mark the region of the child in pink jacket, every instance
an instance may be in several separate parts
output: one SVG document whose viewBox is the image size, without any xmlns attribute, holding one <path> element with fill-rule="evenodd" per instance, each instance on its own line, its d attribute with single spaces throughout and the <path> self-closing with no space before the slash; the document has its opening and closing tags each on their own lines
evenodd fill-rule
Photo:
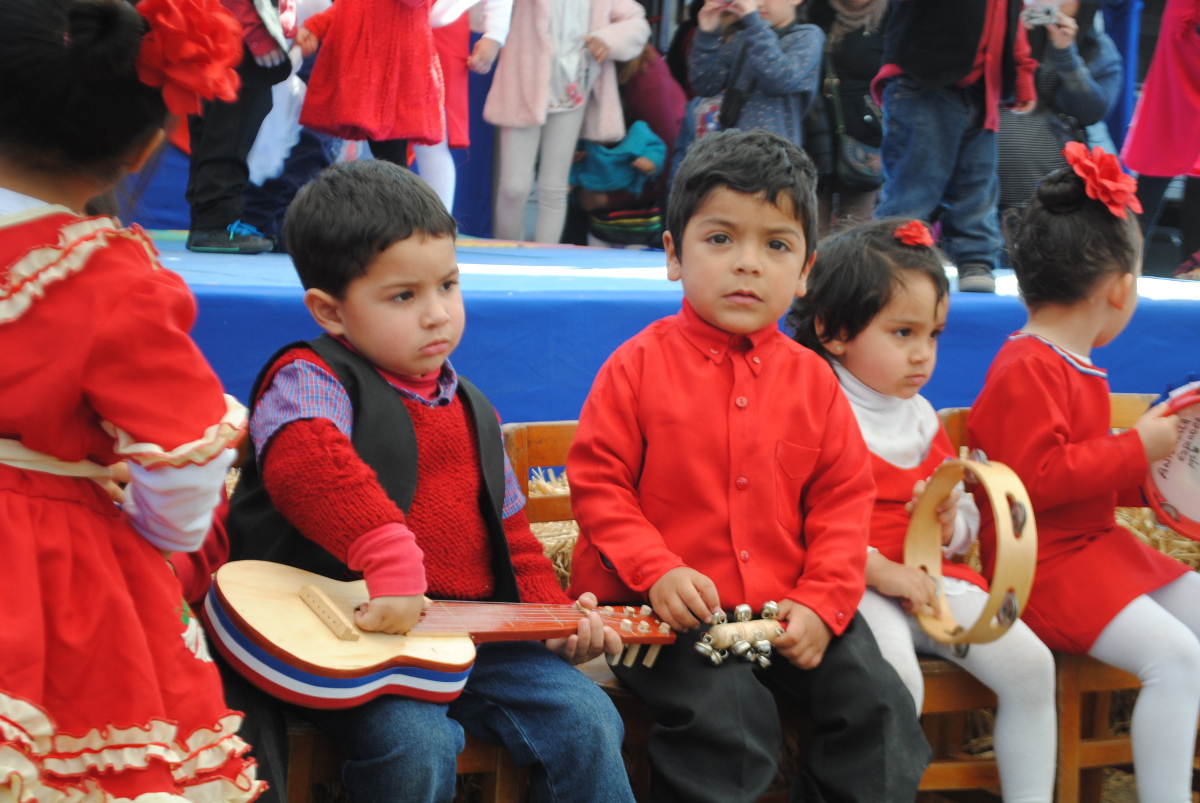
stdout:
<svg viewBox="0 0 1200 803">
<path fill-rule="evenodd" d="M 625 132 L 614 61 L 629 61 L 639 54 L 651 35 L 643 7 L 635 0 L 514 0 L 511 26 L 484 109 L 484 119 L 500 128 L 500 169 L 493 228 L 496 238 L 523 240 L 525 205 L 533 183 L 534 165 L 538 163 L 538 210 L 534 241 L 558 243 L 565 221 L 569 171 L 578 137 L 607 143 L 622 140 Z"/>
</svg>

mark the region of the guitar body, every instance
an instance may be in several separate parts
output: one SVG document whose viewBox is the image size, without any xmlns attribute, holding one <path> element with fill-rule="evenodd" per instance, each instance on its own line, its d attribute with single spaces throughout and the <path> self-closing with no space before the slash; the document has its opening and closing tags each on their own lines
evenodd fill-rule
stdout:
<svg viewBox="0 0 1200 803">
<path fill-rule="evenodd" d="M 563 637 L 575 632 L 581 613 L 575 606 L 433 601 L 429 603 L 417 626 L 404 636 L 362 631 L 354 627 L 354 609 L 368 600 L 365 581 L 340 582 L 285 565 L 260 561 L 234 561 L 219 568 L 201 611 L 217 651 L 247 680 L 277 698 L 311 708 L 346 708 L 358 706 L 382 694 L 395 694 L 435 702 L 449 702 L 461 693 L 475 659 L 475 643 L 500 640 L 524 640 Z M 675 636 L 658 622 L 627 608 L 618 613 L 606 608 L 603 615 L 628 643 L 669 644 Z M 314 587 L 327 610 L 322 616 L 301 596 L 302 591 L 311 598 Z"/>
</svg>

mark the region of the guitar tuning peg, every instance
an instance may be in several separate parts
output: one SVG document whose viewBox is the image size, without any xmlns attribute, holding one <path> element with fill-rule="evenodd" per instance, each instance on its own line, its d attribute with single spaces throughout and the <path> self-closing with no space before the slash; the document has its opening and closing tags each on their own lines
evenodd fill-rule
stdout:
<svg viewBox="0 0 1200 803">
<path fill-rule="evenodd" d="M 713 612 L 711 624 L 716 625 L 727 623 L 727 618 L 725 612 L 719 609 Z"/>
<path fill-rule="evenodd" d="M 626 653 L 623 662 L 624 666 L 632 668 L 636 663 L 642 648 L 642 645 L 638 644 L 639 645 L 633 645 L 625 651 Z"/>
<path fill-rule="evenodd" d="M 734 611 L 734 615 L 735 621 L 740 622 L 750 621 L 753 617 L 753 613 L 751 607 L 746 604 L 737 605 Z"/>
<path fill-rule="evenodd" d="M 638 623 L 637 628 L 637 632 L 643 634 L 648 633 L 651 628 L 648 622 L 647 623 L 644 619 Z"/>
<path fill-rule="evenodd" d="M 771 665 L 771 661 L 766 655 L 760 655 L 756 657 L 756 661 L 762 669 L 768 669 Z"/>
<path fill-rule="evenodd" d="M 647 650 L 645 655 L 642 660 L 643 665 L 648 668 L 652 668 L 656 660 L 661 649 L 661 644 L 651 644 Z"/>
<path fill-rule="evenodd" d="M 778 616 L 779 610 L 778 604 L 774 601 L 766 601 L 763 606 L 761 615 L 763 619 L 774 619 Z"/>
<path fill-rule="evenodd" d="M 739 640 L 733 644 L 732 651 L 735 655 L 743 660 L 750 661 L 754 659 L 752 644 L 746 640 Z"/>
<path fill-rule="evenodd" d="M 641 617 L 648 617 L 653 611 L 651 606 L 643 604 L 640 608 L 638 612 Z"/>
<path fill-rule="evenodd" d="M 616 653 L 610 655 L 606 655 L 606 660 L 610 666 L 614 666 L 620 663 L 624 652 L 623 648 Z"/>
<path fill-rule="evenodd" d="M 658 627 L 658 632 L 664 635 L 670 633 L 671 629 L 669 625 L 665 622 L 659 622 Z"/>
</svg>

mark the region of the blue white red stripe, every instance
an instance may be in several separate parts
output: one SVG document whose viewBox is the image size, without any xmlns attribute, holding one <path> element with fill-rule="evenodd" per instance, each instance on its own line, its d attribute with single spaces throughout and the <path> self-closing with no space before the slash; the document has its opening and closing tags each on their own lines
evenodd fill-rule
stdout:
<svg viewBox="0 0 1200 803">
<path fill-rule="evenodd" d="M 1097 367 L 1089 361 L 1086 361 L 1046 339 L 1036 334 L 1019 332 L 1009 336 L 1009 341 L 1025 338 L 1033 338 L 1045 344 L 1077 370 L 1085 374 L 1105 378 L 1107 377 L 1107 371 Z"/>
<path fill-rule="evenodd" d="M 216 589 L 211 588 L 202 607 L 208 632 L 220 653 L 243 677 L 273 696 L 302 706 L 326 709 L 335 709 L 355 707 L 383 694 L 393 694 L 435 702 L 448 702 L 460 695 L 471 669 L 455 672 L 446 672 L 414 667 L 398 667 L 358 677 L 334 678 L 317 675 L 298 668 L 267 652 L 246 635 L 238 630 L 221 606 Z"/>
</svg>

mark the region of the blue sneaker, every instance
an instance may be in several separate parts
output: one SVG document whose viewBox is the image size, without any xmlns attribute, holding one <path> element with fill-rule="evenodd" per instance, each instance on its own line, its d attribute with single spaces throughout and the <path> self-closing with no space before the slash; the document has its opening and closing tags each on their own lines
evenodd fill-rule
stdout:
<svg viewBox="0 0 1200 803">
<path fill-rule="evenodd" d="M 186 243 L 187 249 L 196 252 L 219 253 L 255 254 L 271 251 L 274 246 L 274 241 L 252 226 L 238 220 L 223 229 L 200 229 L 190 231 Z"/>
</svg>

